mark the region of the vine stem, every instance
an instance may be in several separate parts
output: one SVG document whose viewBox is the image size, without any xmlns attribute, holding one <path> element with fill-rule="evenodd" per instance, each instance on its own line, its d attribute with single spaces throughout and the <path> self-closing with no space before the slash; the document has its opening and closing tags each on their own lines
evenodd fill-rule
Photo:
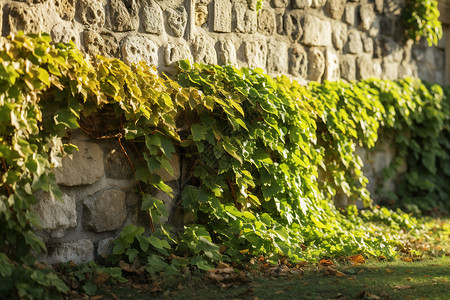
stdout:
<svg viewBox="0 0 450 300">
<path fill-rule="evenodd" d="M 240 209 L 240 208 L 237 202 L 235 192 L 233 186 L 229 177 L 227 177 L 228 183 L 231 190 L 235 206 L 239 211 Z"/>
<path fill-rule="evenodd" d="M 9 196 L 11 195 L 11 191 L 7 183 L 5 182 L 3 182 L 3 184 L 6 189 L 8 193 L 8 197 Z M 6 163 L 4 157 L 2 157 L 2 163 L 5 173 L 7 172 L 7 168 Z"/>
</svg>

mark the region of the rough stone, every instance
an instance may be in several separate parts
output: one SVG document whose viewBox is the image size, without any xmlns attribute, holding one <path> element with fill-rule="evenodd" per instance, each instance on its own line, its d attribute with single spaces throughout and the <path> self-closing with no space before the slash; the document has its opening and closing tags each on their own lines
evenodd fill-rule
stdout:
<svg viewBox="0 0 450 300">
<path fill-rule="evenodd" d="M 106 178 L 119 179 L 127 179 L 132 178 L 133 174 L 133 170 L 130 165 L 125 155 L 122 151 L 115 148 L 111 148 L 106 152 L 105 167 Z M 130 156 L 130 160 L 133 161 L 131 157 Z"/>
<path fill-rule="evenodd" d="M 71 21 L 74 19 L 75 15 L 75 0 L 54 0 L 54 4 L 56 11 L 62 19 L 67 21 Z"/>
<path fill-rule="evenodd" d="M 262 8 L 259 12 L 258 17 L 258 30 L 259 32 L 267 35 L 271 35 L 274 33 L 275 27 L 275 16 L 273 12 L 271 10 Z"/>
<path fill-rule="evenodd" d="M 350 81 L 356 80 L 356 68 L 355 57 L 351 55 L 342 55 L 344 56 L 340 56 L 340 63 L 341 77 L 349 81 Z"/>
<path fill-rule="evenodd" d="M 371 53 L 372 53 L 374 48 L 373 43 L 373 42 L 372 38 L 368 37 L 365 37 L 362 39 L 363 43 L 364 52 Z"/>
<path fill-rule="evenodd" d="M 257 15 L 256 11 L 248 9 L 246 4 L 240 2 L 236 2 L 234 6 L 234 9 L 236 17 L 236 30 L 237 32 L 246 33 L 252 33 L 256 32 L 257 28 Z"/>
<path fill-rule="evenodd" d="M 248 64 L 248 67 L 253 68 L 257 68 L 257 67 L 265 69 L 266 64 L 267 52 L 267 47 L 265 42 L 263 41 L 247 41 L 245 42 L 244 43 L 244 48 L 245 58 Z"/>
<path fill-rule="evenodd" d="M 144 1 L 141 11 L 142 11 L 142 17 L 141 17 L 144 30 L 148 33 L 159 35 L 163 34 L 163 14 L 161 9 L 159 5 L 153 0 Z"/>
<path fill-rule="evenodd" d="M 176 37 L 182 37 L 184 33 L 187 22 L 188 15 L 185 8 L 184 7 L 180 7 L 176 9 L 170 8 L 166 10 L 167 17 L 167 21 L 168 25 L 171 30 L 173 35 Z"/>
<path fill-rule="evenodd" d="M 113 31 L 117 31 L 121 32 L 128 31 L 137 30 L 139 26 L 139 10 L 137 5 L 136 0 L 109 0 L 109 26 Z"/>
<path fill-rule="evenodd" d="M 398 78 L 398 74 L 399 64 L 390 60 L 385 58 L 384 60 L 383 58 L 382 69 L 382 79 L 393 80 L 397 79 Z"/>
<path fill-rule="evenodd" d="M 383 11 L 384 7 L 384 0 L 375 0 L 375 9 L 380 15 Z"/>
<path fill-rule="evenodd" d="M 328 1 L 327 10 L 328 14 L 334 19 L 339 20 L 341 20 L 342 17 L 344 12 L 346 0 L 330 0 Z"/>
<path fill-rule="evenodd" d="M 340 76 L 340 71 L 339 58 L 338 53 L 330 49 L 326 49 L 325 52 L 326 65 L 324 77 L 324 80 L 332 81 L 336 81 L 339 80 Z"/>
<path fill-rule="evenodd" d="M 384 1 L 384 12 L 386 15 L 390 15 L 394 16 L 396 15 L 400 15 L 405 3 L 405 0 L 395 0 L 391 1 Z"/>
<path fill-rule="evenodd" d="M 333 26 L 332 40 L 335 47 L 335 48 L 339 50 L 343 48 L 347 41 L 347 25 L 346 25 L 342 23 L 338 23 Z"/>
<path fill-rule="evenodd" d="M 297 8 L 302 9 L 306 8 L 311 7 L 312 3 L 312 0 L 293 0 L 292 2 L 293 8 Z"/>
<path fill-rule="evenodd" d="M 289 38 L 293 41 L 297 41 L 302 37 L 303 33 L 303 29 L 301 25 L 301 15 L 294 11 L 290 13 L 285 15 L 284 16 L 284 31 Z"/>
<path fill-rule="evenodd" d="M 215 43 L 213 39 L 206 35 L 199 35 L 201 34 L 195 36 L 192 42 L 191 46 L 193 50 L 193 56 L 195 61 L 200 63 L 207 64 L 217 64 L 217 55 L 214 46 Z"/>
<path fill-rule="evenodd" d="M 385 60 L 391 62 L 399 62 L 402 60 L 403 56 L 403 50 L 401 46 L 395 42 L 389 39 L 385 39 L 381 41 L 382 47 L 382 53 L 384 57 Z"/>
<path fill-rule="evenodd" d="M 361 55 L 356 59 L 357 67 L 357 79 L 360 80 L 364 80 L 373 77 L 374 70 L 373 69 L 373 63 L 371 57 L 368 55 Z"/>
<path fill-rule="evenodd" d="M 98 243 L 97 250 L 97 255 L 100 256 L 108 256 L 112 254 L 112 249 L 113 251 L 114 243 L 113 245 L 114 238 L 110 237 L 112 238 L 107 238 L 99 241 Z"/>
<path fill-rule="evenodd" d="M 151 40 L 145 37 L 139 36 L 126 36 L 121 42 L 121 47 L 122 57 L 126 64 L 137 63 L 141 60 L 150 65 L 158 65 L 157 45 Z"/>
<path fill-rule="evenodd" d="M 83 204 L 83 222 L 85 227 L 96 232 L 112 231 L 120 228 L 125 220 L 127 215 L 125 198 L 126 196 L 124 192 L 118 189 L 113 188 L 113 189 L 106 190 L 96 197 L 86 199 Z"/>
<path fill-rule="evenodd" d="M 158 175 L 162 178 L 160 179 L 165 182 L 170 181 L 178 180 L 180 176 L 180 160 L 179 155 L 180 154 L 177 153 L 173 154 L 171 159 L 170 164 L 171 165 L 173 170 L 172 174 L 168 173 L 165 169 L 159 169 L 154 173 Z"/>
<path fill-rule="evenodd" d="M 289 65 L 290 69 L 290 73 L 295 76 L 298 77 L 306 78 L 307 76 L 308 64 L 308 57 L 306 52 L 303 47 L 298 44 L 294 44 L 292 48 L 290 50 L 290 61 Z"/>
<path fill-rule="evenodd" d="M 53 41 L 59 43 L 57 42 L 69 43 L 70 41 L 75 42 L 73 43 L 79 47 L 80 47 L 80 40 L 79 33 L 74 29 L 70 23 L 60 23 L 55 25 L 52 29 L 50 33 Z"/>
<path fill-rule="evenodd" d="M 307 79 L 310 80 L 316 81 L 320 81 L 325 70 L 325 58 L 323 53 L 320 49 L 316 48 L 310 48 L 309 52 L 308 53 L 308 75 Z"/>
<path fill-rule="evenodd" d="M 321 8 L 326 4 L 327 0 L 312 0 L 311 3 L 311 7 L 316 8 Z"/>
<path fill-rule="evenodd" d="M 353 30 L 351 30 L 348 34 L 348 42 L 347 44 L 349 53 L 357 54 L 362 52 L 363 50 L 363 46 L 359 31 Z"/>
<path fill-rule="evenodd" d="M 329 21 L 320 19 L 320 18 L 310 15 L 306 15 L 304 19 L 304 24 L 303 43 L 307 45 L 314 46 L 331 46 L 331 26 Z"/>
<path fill-rule="evenodd" d="M 267 49 L 268 51 L 267 65 L 267 69 L 269 73 L 281 73 L 286 74 L 288 71 L 288 47 L 286 43 L 274 40 L 269 40 Z"/>
<path fill-rule="evenodd" d="M 361 5 L 360 10 L 361 25 L 363 29 L 368 30 L 369 30 L 372 24 L 375 19 L 375 13 L 373 8 L 373 4 L 370 4 L 369 3 Z"/>
<path fill-rule="evenodd" d="M 289 4 L 289 0 L 272 0 L 272 3 L 274 7 L 279 8 L 284 8 Z"/>
<path fill-rule="evenodd" d="M 208 21 L 208 9 L 206 4 L 200 2 L 196 2 L 195 7 L 195 23 L 197 26 L 201 26 Z"/>
<path fill-rule="evenodd" d="M 100 34 L 95 31 L 91 30 L 87 30 L 83 32 L 83 38 L 85 50 L 91 57 L 95 57 L 98 55 L 108 56 L 113 57 L 117 57 L 119 54 L 119 45 L 117 39 L 110 33 L 104 33 Z"/>
<path fill-rule="evenodd" d="M 277 33 L 280 35 L 285 35 L 284 26 L 284 15 L 285 14 L 279 13 L 275 15 L 276 25 Z"/>
<path fill-rule="evenodd" d="M 176 44 L 170 42 L 164 46 L 164 62 L 166 66 L 170 66 L 176 63 L 177 61 L 182 60 L 188 60 L 193 61 L 192 55 L 190 50 L 188 46 L 185 44 L 180 43 Z"/>
<path fill-rule="evenodd" d="M 233 43 L 230 39 L 225 39 L 227 40 L 222 40 L 218 42 L 218 60 L 219 64 L 224 65 L 229 64 L 233 65 L 237 65 L 237 60 L 236 49 Z"/>
<path fill-rule="evenodd" d="M 74 242 L 63 243 L 58 245 L 53 245 L 54 250 L 49 256 L 44 259 L 47 263 L 52 264 L 58 262 L 69 262 L 71 261 L 77 264 L 86 262 L 94 260 L 94 245 L 90 240 L 86 239 L 82 239 Z"/>
<path fill-rule="evenodd" d="M 12 2 L 14 3 L 9 3 L 4 7 L 6 23 L 7 27 L 8 33 L 16 33 L 22 31 L 25 33 L 36 33 L 46 31 L 46 21 L 45 16 L 41 9 L 35 6 L 31 7 L 24 3 Z"/>
<path fill-rule="evenodd" d="M 351 26 L 354 26 L 356 21 L 356 7 L 353 5 L 346 5 L 345 10 L 345 12 L 344 21 Z"/>
<path fill-rule="evenodd" d="M 62 166 L 54 169 L 54 171 L 56 178 L 56 182 L 61 185 L 68 186 L 74 186 L 92 184 L 99 180 L 103 175 L 104 171 L 103 152 L 99 145 L 94 143 L 77 140 L 74 140 L 70 142 L 78 147 L 79 151 L 73 151 L 72 157 L 66 156 L 62 161 Z"/>
<path fill-rule="evenodd" d="M 219 32 L 231 32 L 231 15 L 232 5 L 230 1 L 231 0 L 214 0 L 214 18 L 213 27 L 214 31 Z"/>
<path fill-rule="evenodd" d="M 83 25 L 88 26 L 92 28 L 98 28 L 103 26 L 105 22 L 105 12 L 103 6 L 101 2 L 97 0 L 78 0 L 76 3 L 76 20 L 80 22 Z"/>
<path fill-rule="evenodd" d="M 48 193 L 43 192 L 39 192 L 35 195 L 38 201 L 37 204 L 33 206 L 31 210 L 38 218 L 41 222 L 43 230 L 64 230 L 71 227 L 76 227 L 77 223 L 77 215 L 75 198 L 72 197 L 66 194 L 62 194 L 63 202 L 58 201 Z"/>
</svg>

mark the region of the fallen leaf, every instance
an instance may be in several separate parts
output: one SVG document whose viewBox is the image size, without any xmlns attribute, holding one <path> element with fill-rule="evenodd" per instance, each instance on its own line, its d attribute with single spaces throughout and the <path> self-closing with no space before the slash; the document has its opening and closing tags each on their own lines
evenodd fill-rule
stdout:
<svg viewBox="0 0 450 300">
<path fill-rule="evenodd" d="M 360 255 L 355 255 L 350 257 L 349 259 L 352 264 L 356 264 L 356 265 L 360 264 L 364 264 L 365 262 L 365 260 L 363 256 L 359 254 Z"/>
<path fill-rule="evenodd" d="M 335 264 L 330 260 L 326 259 L 322 259 L 319 263 L 320 266 L 330 266 Z"/>
<path fill-rule="evenodd" d="M 398 285 L 394 287 L 394 289 L 403 290 L 409 289 L 412 287 L 409 285 Z"/>
<path fill-rule="evenodd" d="M 410 258 L 402 258 L 402 261 L 408 262 L 412 262 L 413 260 Z"/>
<path fill-rule="evenodd" d="M 411 273 L 413 271 L 411 270 L 406 270 L 407 273 Z"/>
<path fill-rule="evenodd" d="M 92 300 L 96 300 L 103 299 L 103 295 L 95 295 L 97 296 L 93 296 L 88 299 Z"/>
<path fill-rule="evenodd" d="M 384 270 L 388 273 L 393 273 L 394 271 L 388 268 L 387 268 Z"/>
<path fill-rule="evenodd" d="M 279 295 L 283 293 L 283 291 L 281 290 L 276 291 L 274 293 L 275 295 Z"/>
</svg>

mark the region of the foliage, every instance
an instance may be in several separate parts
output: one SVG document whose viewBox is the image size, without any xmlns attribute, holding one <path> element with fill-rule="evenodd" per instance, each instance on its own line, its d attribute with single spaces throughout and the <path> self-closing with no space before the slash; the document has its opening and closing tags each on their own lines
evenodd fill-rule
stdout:
<svg viewBox="0 0 450 300">
<path fill-rule="evenodd" d="M 441 22 L 439 20 L 438 0 L 410 0 L 406 2 L 406 6 L 402 12 L 402 20 L 406 30 L 407 36 L 417 42 L 423 37 L 427 40 L 429 46 L 437 45 L 443 34 Z"/>
</svg>

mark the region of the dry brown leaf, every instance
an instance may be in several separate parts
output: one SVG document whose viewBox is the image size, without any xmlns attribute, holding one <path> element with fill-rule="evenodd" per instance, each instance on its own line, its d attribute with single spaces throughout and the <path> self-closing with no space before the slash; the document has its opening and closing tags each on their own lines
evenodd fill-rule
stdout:
<svg viewBox="0 0 450 300">
<path fill-rule="evenodd" d="M 364 264 L 365 263 L 365 259 L 362 255 L 358 254 L 360 255 L 356 255 L 349 257 L 349 259 L 351 263 L 356 265 L 360 264 Z"/>
<path fill-rule="evenodd" d="M 319 263 L 319 266 L 330 266 L 335 264 L 330 260 L 326 259 L 322 259 Z"/>
<path fill-rule="evenodd" d="M 388 268 L 387 268 L 384 270 L 388 273 L 393 273 L 394 271 Z"/>
<path fill-rule="evenodd" d="M 394 287 L 394 289 L 403 290 L 409 289 L 412 287 L 409 285 L 398 285 Z"/>
<path fill-rule="evenodd" d="M 412 258 L 402 258 L 402 261 L 408 262 L 412 262 L 413 261 Z"/>
</svg>

